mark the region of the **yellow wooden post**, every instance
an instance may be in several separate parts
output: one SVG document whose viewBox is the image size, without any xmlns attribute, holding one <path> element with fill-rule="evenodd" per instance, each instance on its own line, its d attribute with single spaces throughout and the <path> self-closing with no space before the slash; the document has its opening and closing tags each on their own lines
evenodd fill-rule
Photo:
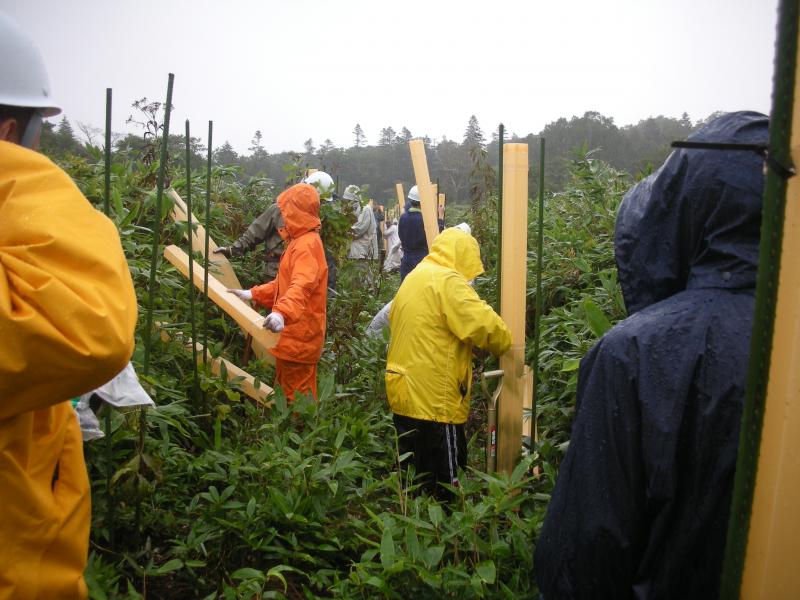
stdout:
<svg viewBox="0 0 800 600">
<path fill-rule="evenodd" d="M 524 362 L 525 346 L 526 279 L 528 195 L 528 144 L 505 144 L 503 149 L 502 248 L 501 268 L 502 272 L 500 313 L 512 333 L 512 348 L 500 357 L 500 367 L 504 372 L 503 388 L 498 401 L 498 427 L 497 470 L 510 474 L 518 461 L 521 449 L 524 395 L 529 384 Z"/>
<path fill-rule="evenodd" d="M 437 201 L 435 184 L 431 183 L 425 152 L 424 141 L 419 139 L 408 142 L 420 200 L 420 204 L 428 247 L 430 248 L 438 232 L 437 211 L 436 207 Z"/>
<path fill-rule="evenodd" d="M 402 215 L 404 211 L 405 201 L 405 197 L 402 183 L 396 183 L 396 191 L 398 203 L 399 211 L 399 215 Z"/>
<path fill-rule="evenodd" d="M 800 259 L 800 179 L 796 176 L 787 180 L 781 260 L 771 355 L 759 457 L 741 590 L 741 599 L 794 598 L 800 589 L 800 571 L 797 567 L 797 558 L 800 553 L 800 433 Z M 800 97 L 800 73 L 796 73 L 794 93 L 795 103 L 791 133 L 791 164 L 800 165 L 800 112 L 797 108 Z"/>
</svg>

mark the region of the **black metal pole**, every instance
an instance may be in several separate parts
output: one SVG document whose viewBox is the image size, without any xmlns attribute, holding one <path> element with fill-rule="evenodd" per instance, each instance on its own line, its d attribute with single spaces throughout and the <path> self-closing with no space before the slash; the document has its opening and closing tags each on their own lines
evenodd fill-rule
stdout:
<svg viewBox="0 0 800 600">
<path fill-rule="evenodd" d="M 534 322 L 534 344 L 533 367 L 533 392 L 531 422 L 532 439 L 536 434 L 536 419 L 538 395 L 540 339 L 541 314 L 543 309 L 542 288 L 543 253 L 544 201 L 545 140 L 540 137 L 540 157 L 538 203 L 537 259 L 536 284 L 536 308 Z"/>
<path fill-rule="evenodd" d="M 195 308 L 194 267 L 194 236 L 191 191 L 191 147 L 190 124 L 188 118 L 185 122 L 185 156 L 186 190 L 187 219 L 189 255 L 189 276 L 188 280 L 189 310 L 192 350 L 193 384 L 193 393 L 192 404 L 196 410 L 199 393 L 199 377 L 197 361 L 197 334 Z"/>
<path fill-rule="evenodd" d="M 209 302 L 208 295 L 209 268 L 210 220 L 211 194 L 212 151 L 213 125 L 213 121 L 208 121 L 208 146 L 207 165 L 206 182 L 205 215 L 204 267 L 204 282 L 203 291 L 204 301 L 203 324 L 203 365 L 207 367 L 208 325 L 208 306 Z"/>
<path fill-rule="evenodd" d="M 112 88 L 106 88 L 106 119 L 105 142 L 105 158 L 104 213 L 108 216 L 110 212 L 110 199 L 111 155 L 111 127 L 112 105 Z"/>
<path fill-rule="evenodd" d="M 169 127 L 172 104 L 172 95 L 174 80 L 174 74 L 170 73 L 168 77 L 168 85 L 160 153 L 160 160 L 157 185 L 156 205 L 155 209 L 148 294 L 148 298 L 144 336 L 143 375 L 148 375 L 150 371 L 153 321 L 153 314 L 156 291 L 156 270 L 159 251 L 161 228 L 161 213 L 168 154 Z M 140 455 L 144 452 L 144 442 L 146 426 L 146 408 L 140 409 L 138 445 L 138 451 Z M 137 490 L 135 506 L 135 527 L 136 535 L 139 535 L 141 520 L 141 496 Z M 144 461 L 140 460 L 140 472 Z"/>
<path fill-rule="evenodd" d="M 159 251 L 161 228 L 161 214 L 168 155 L 168 142 L 174 75 L 169 73 L 162 139 L 160 151 L 160 162 L 157 183 L 157 192 L 153 231 L 153 241 L 152 245 L 145 332 L 144 339 L 143 374 L 148 376 L 150 367 L 150 358 L 152 342 L 153 313 L 156 290 L 156 270 Z"/>
</svg>

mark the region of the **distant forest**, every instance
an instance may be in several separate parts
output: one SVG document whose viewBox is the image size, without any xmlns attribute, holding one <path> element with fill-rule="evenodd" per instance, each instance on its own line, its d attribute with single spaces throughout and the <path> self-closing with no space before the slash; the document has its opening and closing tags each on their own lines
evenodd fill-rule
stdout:
<svg viewBox="0 0 800 600">
<path fill-rule="evenodd" d="M 402 182 L 407 191 L 414 181 L 407 141 L 417 136 L 403 126 L 398 133 L 391 127 L 384 128 L 372 144 L 358 124 L 353 130 L 353 145 L 348 148 L 337 147 L 328 139 L 316 146 L 313 139 L 306 140 L 302 152 L 287 151 L 271 154 L 264 149 L 261 131 L 256 131 L 247 154 L 237 154 L 227 140 L 213 151 L 213 160 L 217 166 L 235 167 L 239 178 L 263 177 L 272 180 L 277 190 L 281 190 L 300 168 L 310 167 L 327 170 L 337 180 L 341 192 L 349 183 L 368 187 L 368 196 L 385 205 L 392 206 L 396 203 L 395 182 Z M 545 187 L 551 191 L 561 190 L 566 181 L 568 164 L 572 157 L 589 153 L 634 177 L 648 173 L 668 156 L 671 141 L 685 138 L 704 121 L 692 122 L 685 112 L 679 119 L 661 116 L 645 119 L 634 125 L 618 127 L 612 118 L 596 112 L 587 112 L 581 116 L 559 119 L 546 125 L 542 131 L 524 136 L 506 135 L 506 141 L 528 143 L 530 163 L 530 191 L 533 196 L 538 188 L 539 138 L 545 137 Z M 471 116 L 460 141 L 443 138 L 435 141 L 424 135 L 431 178 L 438 181 L 449 202 L 469 203 L 473 194 L 481 194 L 494 184 L 498 159 L 498 131 L 484 132 L 476 117 Z M 80 141 L 67 117 L 63 116 L 58 124 L 46 123 L 42 138 L 42 148 L 49 155 L 59 157 L 68 154 L 90 156 L 88 146 L 101 147 L 104 143 L 102 130 L 83 123 L 76 124 L 84 139 Z M 152 142 L 161 112 L 161 104 L 143 99 L 133 105 L 139 116 L 133 116 L 128 120 L 141 126 L 142 134 L 115 135 L 114 152 L 123 155 L 156 154 Z M 191 143 L 193 167 L 200 169 L 205 163 L 207 152 L 200 139 L 192 137 Z M 171 159 L 176 162 L 185 156 L 185 136 L 170 134 Z"/>
</svg>

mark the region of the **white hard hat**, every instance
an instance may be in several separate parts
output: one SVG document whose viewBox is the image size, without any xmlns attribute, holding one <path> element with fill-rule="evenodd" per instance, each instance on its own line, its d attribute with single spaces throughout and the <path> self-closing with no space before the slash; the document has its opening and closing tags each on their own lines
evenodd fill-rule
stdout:
<svg viewBox="0 0 800 600">
<path fill-rule="evenodd" d="M 316 171 L 304 179 L 303 183 L 309 184 L 315 186 L 320 194 L 321 197 L 330 197 L 335 188 L 335 183 L 332 177 L 324 171 Z"/>
<path fill-rule="evenodd" d="M 359 187 L 355 185 L 348 185 L 344 192 L 342 196 L 344 200 L 353 201 L 358 200 L 358 195 L 360 191 Z"/>
<path fill-rule="evenodd" d="M 465 222 L 463 222 L 453 227 L 460 230 L 470 235 L 471 235 L 471 227 Z"/>
<path fill-rule="evenodd" d="M 414 185 L 409 191 L 407 197 L 410 201 L 415 202 L 420 202 L 419 194 L 417 185 Z"/>
<path fill-rule="evenodd" d="M 49 80 L 42 56 L 35 44 L 11 18 L 0 12 L 0 74 L 0 105 L 39 109 L 40 114 L 44 117 L 51 117 L 60 113 L 61 109 L 52 102 Z"/>
</svg>

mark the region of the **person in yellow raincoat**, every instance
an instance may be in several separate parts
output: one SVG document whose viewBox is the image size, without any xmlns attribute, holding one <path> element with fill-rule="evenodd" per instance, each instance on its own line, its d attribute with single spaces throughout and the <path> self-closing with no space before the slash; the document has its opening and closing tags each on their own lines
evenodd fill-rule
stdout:
<svg viewBox="0 0 800 600">
<path fill-rule="evenodd" d="M 90 488 L 83 457 L 81 429 L 69 400 L 108 381 L 124 368 L 132 355 L 137 306 L 130 274 L 114 224 L 89 204 L 67 174 L 35 150 L 43 118 L 61 112 L 50 100 L 47 76 L 39 51 L 14 22 L 0 12 L 0 56 L 6 57 L 0 66 L 0 288 L 0 522 L 0 599 L 86 598 L 88 592 L 82 575 L 87 561 L 90 520 Z"/>
<path fill-rule="evenodd" d="M 478 243 L 469 233 L 455 227 L 444 230 L 434 241 L 429 253 L 405 279 L 393 301 L 389 314 L 391 334 L 385 376 L 387 394 L 399 440 L 400 453 L 413 453 L 410 461 L 418 475 L 423 474 L 423 487 L 440 499 L 447 500 L 451 494 L 438 483 L 458 485 L 457 471 L 466 467 L 466 439 L 464 425 L 469 412 L 472 375 L 472 348 L 476 347 L 500 354 L 508 350 L 512 341 L 509 329 L 489 305 L 480 298 L 469 282 L 483 272 Z"/>
</svg>

